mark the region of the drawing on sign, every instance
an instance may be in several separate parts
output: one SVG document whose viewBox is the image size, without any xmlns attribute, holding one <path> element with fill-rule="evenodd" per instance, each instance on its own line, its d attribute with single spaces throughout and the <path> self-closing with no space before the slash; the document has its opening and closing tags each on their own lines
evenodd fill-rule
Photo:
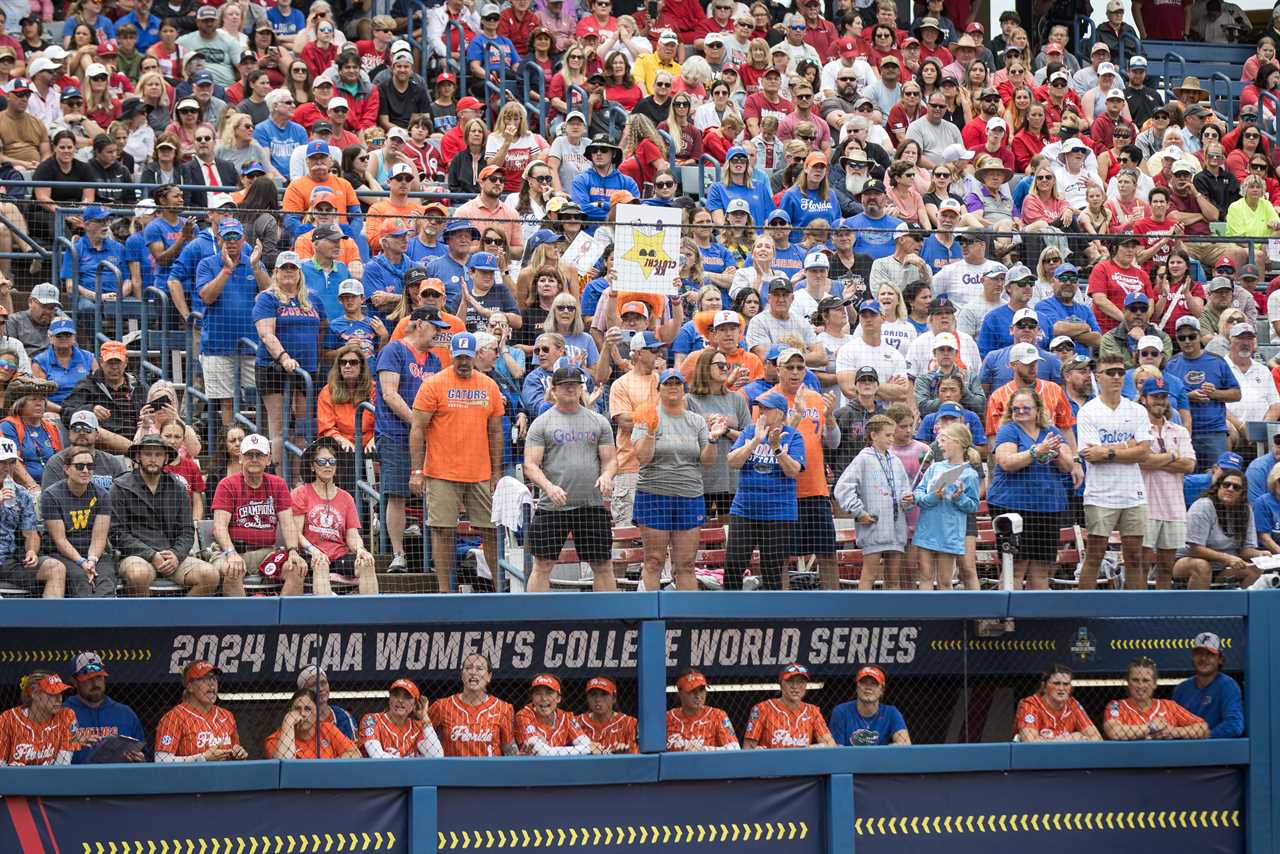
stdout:
<svg viewBox="0 0 1280 854">
<path fill-rule="evenodd" d="M 628 292 L 670 294 L 675 292 L 679 266 L 681 213 L 680 209 L 633 205 L 622 205 L 617 208 L 614 258 L 619 290 Z"/>
</svg>

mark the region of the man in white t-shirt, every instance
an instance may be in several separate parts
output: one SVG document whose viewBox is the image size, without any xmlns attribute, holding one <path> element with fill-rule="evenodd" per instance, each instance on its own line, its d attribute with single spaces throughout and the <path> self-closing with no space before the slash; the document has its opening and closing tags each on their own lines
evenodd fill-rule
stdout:
<svg viewBox="0 0 1280 854">
<path fill-rule="evenodd" d="M 929 328 L 912 341 L 906 352 L 909 373 L 913 377 L 921 376 L 936 367 L 933 358 L 934 341 L 937 335 L 946 332 L 954 333 L 959 340 L 959 355 L 956 362 L 961 368 L 973 371 L 978 371 L 982 363 L 981 355 L 974 339 L 956 330 L 956 307 L 946 295 L 935 297 L 931 302 L 928 313 Z"/>
<path fill-rule="evenodd" d="M 933 277 L 933 291 L 935 296 L 946 294 L 959 310 L 971 302 L 983 300 L 983 277 L 990 268 L 1007 269 L 997 262 L 988 260 L 986 256 L 986 236 L 975 232 L 959 232 L 956 237 L 961 246 L 962 259 L 944 267 Z"/>
<path fill-rule="evenodd" d="M 791 312 L 792 317 L 812 324 L 812 316 L 817 310 L 819 302 L 831 293 L 831 282 L 829 276 L 829 259 L 825 252 L 814 251 L 805 256 L 800 288 L 795 289 Z"/>
<path fill-rule="evenodd" d="M 1246 424 L 1252 421 L 1280 421 L 1280 396 L 1268 367 L 1254 358 L 1256 347 L 1256 333 L 1253 324 L 1246 322 L 1237 322 L 1231 326 L 1227 362 L 1241 389 L 1242 394 L 1240 400 L 1226 403 L 1229 439 L 1229 446 L 1245 444 Z"/>
<path fill-rule="evenodd" d="M 882 319 L 880 304 L 873 298 L 858 304 L 859 326 L 851 340 L 839 349 L 836 359 L 836 378 L 842 393 L 849 397 L 856 397 L 855 378 L 859 368 L 868 367 L 875 369 L 879 382 L 877 397 L 888 402 L 904 402 L 914 406 L 913 388 L 908 376 L 906 360 L 896 348 L 883 340 L 881 333 Z"/>
<path fill-rule="evenodd" d="M 1080 455 L 1087 463 L 1083 498 L 1088 536 L 1079 582 L 1080 589 L 1096 589 L 1098 571 L 1112 531 L 1117 529 L 1121 535 L 1126 589 L 1146 589 L 1141 562 L 1142 544 L 1147 532 L 1146 489 L 1140 466 L 1150 452 L 1151 428 L 1146 409 L 1121 395 L 1126 370 L 1123 359 L 1119 354 L 1106 353 L 1098 357 L 1094 377 L 1099 394 L 1080 408 L 1077 417 L 1077 432 Z"/>
<path fill-rule="evenodd" d="M 1085 159 L 1090 150 L 1089 146 L 1078 138 L 1067 139 L 1062 145 L 1057 162 L 1053 167 L 1059 192 L 1071 207 L 1078 211 L 1084 211 L 1087 207 L 1086 193 L 1089 185 L 1094 184 L 1105 191 L 1105 187 L 1096 171 L 1088 169 L 1085 164 Z"/>
<path fill-rule="evenodd" d="M 1008 268 L 998 262 L 993 262 L 982 274 L 981 285 L 982 289 L 980 298 L 969 302 L 960 309 L 957 319 L 957 325 L 959 330 L 977 339 L 983 323 L 989 313 L 1006 303 L 1005 284 Z"/>
</svg>

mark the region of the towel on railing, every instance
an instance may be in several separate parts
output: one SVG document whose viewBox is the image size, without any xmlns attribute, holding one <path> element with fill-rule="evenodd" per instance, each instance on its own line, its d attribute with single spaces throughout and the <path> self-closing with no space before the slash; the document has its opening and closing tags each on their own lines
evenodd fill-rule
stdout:
<svg viewBox="0 0 1280 854">
<path fill-rule="evenodd" d="M 523 507 L 532 504 L 530 491 L 525 484 L 513 477 L 507 476 L 500 479 L 492 497 L 491 520 L 494 524 L 512 531 L 520 531 L 523 525 Z"/>
</svg>

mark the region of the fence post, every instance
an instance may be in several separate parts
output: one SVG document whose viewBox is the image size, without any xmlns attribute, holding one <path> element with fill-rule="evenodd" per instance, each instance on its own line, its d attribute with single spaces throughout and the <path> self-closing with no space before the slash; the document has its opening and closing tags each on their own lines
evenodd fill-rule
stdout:
<svg viewBox="0 0 1280 854">
<path fill-rule="evenodd" d="M 853 777 L 849 774 L 834 774 L 828 778 L 826 790 L 826 805 L 828 832 L 825 848 L 826 854 L 854 854 L 855 846 L 853 829 L 855 814 Z"/>
<path fill-rule="evenodd" d="M 666 625 L 664 620 L 647 620 L 640 624 L 638 655 L 638 690 L 637 713 L 639 723 L 638 743 L 641 753 L 659 753 L 666 749 L 665 717 L 666 713 Z"/>
<path fill-rule="evenodd" d="M 409 789 L 407 841 L 408 845 L 408 854 L 437 854 L 438 815 L 438 796 L 436 787 L 419 786 Z"/>
<path fill-rule="evenodd" d="M 1271 591 L 1253 591 L 1248 594 L 1247 638 L 1246 705 L 1246 734 L 1251 743 L 1250 760 L 1246 790 L 1246 842 L 1249 853 L 1275 851 L 1275 817 L 1280 806 L 1280 776 L 1276 772 L 1276 746 L 1280 741 L 1280 714 L 1276 713 L 1275 704 L 1280 698 L 1280 677 L 1276 672 L 1274 645 L 1280 641 L 1280 627 L 1275 626 L 1280 617 L 1280 599 Z"/>
</svg>

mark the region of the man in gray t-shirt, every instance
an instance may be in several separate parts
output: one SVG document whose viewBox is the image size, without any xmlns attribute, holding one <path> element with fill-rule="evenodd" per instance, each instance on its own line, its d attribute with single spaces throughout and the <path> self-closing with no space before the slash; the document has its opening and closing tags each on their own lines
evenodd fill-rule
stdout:
<svg viewBox="0 0 1280 854">
<path fill-rule="evenodd" d="M 124 457 L 108 453 L 97 448 L 98 431 L 99 427 L 96 416 L 91 410 L 82 410 L 71 417 L 68 429 L 69 442 L 68 447 L 53 456 L 45 465 L 42 477 L 41 488 L 47 490 L 53 485 L 66 479 L 66 465 L 71 456 L 77 452 L 86 449 L 93 450 L 95 464 L 92 481 L 103 491 L 109 491 L 115 478 L 130 469 Z"/>
<path fill-rule="evenodd" d="M 581 369 L 565 367 L 552 372 L 551 389 L 555 405 L 533 420 L 525 439 L 524 479 L 541 490 L 525 541 L 533 556 L 533 568 L 526 587 L 529 592 L 547 592 L 550 588 L 550 576 L 571 533 L 578 559 L 587 561 L 594 575 L 593 590 L 617 590 L 612 570 L 612 520 L 603 496 L 610 496 L 616 467 L 616 451 L 611 423 L 602 415 L 582 405 L 584 378 Z"/>
<path fill-rule="evenodd" d="M 770 347 L 775 344 L 789 344 L 805 351 L 807 360 L 812 359 L 811 364 L 825 364 L 826 354 L 822 344 L 818 342 L 814 328 L 808 317 L 799 316 L 791 311 L 794 300 L 794 285 L 783 277 L 776 277 L 767 284 L 767 307 L 758 313 L 749 321 L 745 338 L 746 346 L 763 362 Z M 795 339 L 784 342 L 784 338 Z"/>
</svg>

